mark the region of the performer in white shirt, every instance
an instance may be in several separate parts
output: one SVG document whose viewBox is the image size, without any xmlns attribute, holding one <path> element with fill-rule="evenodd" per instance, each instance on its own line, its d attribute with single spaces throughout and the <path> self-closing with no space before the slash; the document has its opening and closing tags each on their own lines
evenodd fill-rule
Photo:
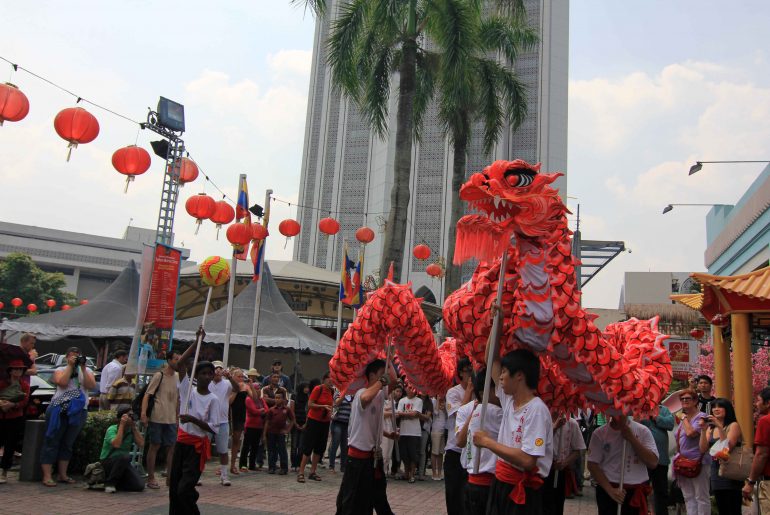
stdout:
<svg viewBox="0 0 770 515">
<path fill-rule="evenodd" d="M 113 360 L 102 368 L 99 387 L 100 393 L 99 403 L 100 405 L 100 410 L 109 410 L 111 407 L 108 397 L 109 390 L 113 383 L 122 376 L 123 370 L 123 366 L 128 362 L 128 352 L 122 349 L 115 351 Z"/>
<path fill-rule="evenodd" d="M 654 469 L 658 462 L 658 451 L 651 431 L 646 427 L 624 416 L 611 417 L 610 422 L 595 430 L 591 437 L 588 454 L 588 469 L 598 485 L 596 489 L 596 499 L 599 515 L 613 515 L 617 513 L 617 506 L 622 503 L 622 515 L 635 515 L 648 512 L 646 499 L 652 490 L 649 484 L 648 468 Z M 621 471 L 625 467 L 623 488 L 619 487 Z M 625 462 L 621 464 L 624 444 L 626 448 Z"/>
<path fill-rule="evenodd" d="M 481 449 L 472 444 L 472 435 L 481 429 L 481 404 L 486 372 L 482 370 L 476 373 L 473 382 L 474 400 L 461 407 L 457 414 L 456 426 L 457 430 L 457 444 L 463 447 L 461 461 L 468 474 L 468 480 L 466 484 L 464 496 L 466 515 L 484 515 L 486 511 L 490 486 L 494 478 L 497 456 L 488 449 Z M 502 419 L 502 411 L 499 400 L 493 390 L 490 393 L 483 428 L 491 438 L 497 439 Z M 478 473 L 474 474 L 474 464 L 480 451 L 480 456 Z"/>
<path fill-rule="evenodd" d="M 572 493 L 577 489 L 577 484 L 573 465 L 586 447 L 577 421 L 562 414 L 553 414 L 553 464 L 549 475 L 546 479 L 543 492 L 543 501 L 544 513 L 559 515 L 563 514 L 565 501 L 568 487 Z"/>
<path fill-rule="evenodd" d="M 553 448 L 551 415 L 546 405 L 536 394 L 540 371 L 540 361 L 530 350 L 518 349 L 508 353 L 501 360 L 496 356 L 493 363 L 493 375 L 500 378 L 496 389 L 503 411 L 502 421 L 498 438 L 493 438 L 484 431 L 477 431 L 473 436 L 474 445 L 493 451 L 498 457 L 494 478 L 489 495 L 488 515 L 533 515 L 542 513 L 542 486 L 551 469 Z"/>
<path fill-rule="evenodd" d="M 470 362 L 466 357 L 458 361 L 457 370 L 461 383 L 449 389 L 446 394 L 447 430 L 447 437 L 443 467 L 445 483 L 445 496 L 447 515 L 462 515 L 464 503 L 464 486 L 467 480 L 467 474 L 460 461 L 462 449 L 457 445 L 455 429 L 457 411 L 465 404 L 471 400 L 472 389 L 471 385 L 473 369 Z"/>
<path fill-rule="evenodd" d="M 336 503 L 338 515 L 368 515 L 376 507 L 379 515 L 392 513 L 387 501 L 386 488 L 386 481 L 382 457 L 380 453 L 380 442 L 383 437 L 393 439 L 397 438 L 397 433 L 393 431 L 383 431 L 383 409 L 388 385 L 395 386 L 397 378 L 392 367 L 386 375 L 386 364 L 384 360 L 375 360 L 367 365 L 365 370 L 366 387 L 358 390 L 351 403 L 351 411 L 349 423 L 348 458 Z"/>
</svg>

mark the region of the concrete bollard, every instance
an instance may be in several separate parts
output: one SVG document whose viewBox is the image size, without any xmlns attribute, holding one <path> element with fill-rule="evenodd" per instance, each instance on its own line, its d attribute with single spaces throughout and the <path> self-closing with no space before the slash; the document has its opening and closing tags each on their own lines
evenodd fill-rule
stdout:
<svg viewBox="0 0 770 515">
<path fill-rule="evenodd" d="M 27 420 L 25 424 L 25 429 L 20 467 L 19 478 L 20 481 L 41 481 L 42 477 L 42 473 L 40 465 L 40 459 L 46 428 L 46 420 Z"/>
</svg>

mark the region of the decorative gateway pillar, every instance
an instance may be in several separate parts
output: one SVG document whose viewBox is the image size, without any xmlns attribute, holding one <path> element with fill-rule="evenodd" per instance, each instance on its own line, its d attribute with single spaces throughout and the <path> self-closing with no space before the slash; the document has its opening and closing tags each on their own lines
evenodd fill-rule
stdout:
<svg viewBox="0 0 770 515">
<path fill-rule="evenodd" d="M 721 327 L 712 324 L 711 329 L 714 357 L 714 366 L 716 389 L 715 393 L 717 397 L 729 399 L 732 385 L 729 350 L 728 346 L 724 341 Z"/>
<path fill-rule="evenodd" d="M 744 446 L 752 446 L 754 430 L 753 417 L 753 385 L 751 355 L 751 346 L 749 322 L 749 314 L 745 313 L 731 313 L 734 377 L 734 401 L 736 416 L 741 427 Z"/>
</svg>

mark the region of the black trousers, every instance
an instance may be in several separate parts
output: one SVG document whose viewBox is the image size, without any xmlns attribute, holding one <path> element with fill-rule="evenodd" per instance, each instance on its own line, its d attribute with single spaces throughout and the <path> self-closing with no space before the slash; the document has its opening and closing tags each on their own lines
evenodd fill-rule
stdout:
<svg viewBox="0 0 770 515">
<path fill-rule="evenodd" d="M 596 499 L 598 510 L 598 515 L 616 515 L 617 511 L 618 503 L 614 501 L 604 489 L 597 485 L 596 490 Z M 640 509 L 630 506 L 633 492 L 626 490 L 626 496 L 621 511 L 621 515 L 638 515 Z"/>
<path fill-rule="evenodd" d="M 200 455 L 193 446 L 177 442 L 174 448 L 171 468 L 169 478 L 169 515 L 200 515 L 197 505 L 199 495 L 195 487 L 201 475 L 200 464 Z"/>
<path fill-rule="evenodd" d="M 129 455 L 124 455 L 100 460 L 105 471 L 105 486 L 112 486 L 121 491 L 138 492 L 144 490 L 145 483 L 143 479 L 131 464 L 131 459 Z"/>
<path fill-rule="evenodd" d="M 337 499 L 337 515 L 371 515 L 374 509 L 378 515 L 394 515 L 387 500 L 386 487 L 386 480 L 382 462 L 379 460 L 375 469 L 374 458 L 359 459 L 348 456 L 347 462 Z"/>
<path fill-rule="evenodd" d="M 248 463 L 248 468 L 252 470 L 256 469 L 256 465 L 262 466 L 264 463 L 264 452 L 262 440 L 262 429 L 256 428 L 246 428 L 244 434 L 242 447 L 239 462 L 239 467 L 246 467 Z"/>
<path fill-rule="evenodd" d="M 14 453 L 17 449 L 18 443 L 24 430 L 24 416 L 8 419 L 0 419 L 0 446 L 4 447 L 4 452 L 0 466 L 1 469 L 7 471 L 12 467 L 13 463 Z"/>
<path fill-rule="evenodd" d="M 488 502 L 490 488 L 489 486 L 477 485 L 466 482 L 464 495 L 465 509 L 464 513 L 467 515 L 485 515 Z"/>
<path fill-rule="evenodd" d="M 552 466 L 549 476 L 541 488 L 543 492 L 543 513 L 550 515 L 560 515 L 564 513 L 566 477 L 566 469 L 559 472 L 556 484 L 554 487 L 554 480 L 556 472 Z"/>
<path fill-rule="evenodd" d="M 648 473 L 653 491 L 653 505 L 656 514 L 667 514 L 669 497 L 668 492 L 668 465 L 659 465 L 653 469 L 648 469 Z M 740 505 L 736 513 L 740 513 Z"/>
<path fill-rule="evenodd" d="M 713 491 L 715 498 L 717 508 L 719 515 L 737 514 L 741 514 L 742 496 L 741 490 L 737 489 L 725 489 L 723 490 L 715 490 Z"/>
<path fill-rule="evenodd" d="M 292 427 L 291 434 L 291 444 L 290 456 L 291 466 L 295 468 L 299 467 L 301 462 L 302 454 L 302 447 L 301 440 L 303 436 L 304 432 L 296 428 L 298 427 Z"/>
<path fill-rule="evenodd" d="M 453 450 L 447 450 L 443 464 L 445 481 L 445 500 L 448 515 L 462 515 L 465 504 L 464 497 L 465 485 L 467 481 L 467 472 L 462 466 L 460 462 L 460 453 Z"/>
<path fill-rule="evenodd" d="M 489 499 L 486 515 L 548 515 L 543 508 L 543 488 L 533 489 L 525 486 L 525 504 L 515 504 L 509 497 L 514 486 L 494 479 L 490 488 Z"/>
</svg>

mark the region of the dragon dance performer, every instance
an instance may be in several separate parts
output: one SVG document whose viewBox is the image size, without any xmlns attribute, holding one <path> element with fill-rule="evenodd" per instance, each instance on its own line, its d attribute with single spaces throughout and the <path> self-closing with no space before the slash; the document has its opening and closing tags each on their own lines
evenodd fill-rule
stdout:
<svg viewBox="0 0 770 515">
<path fill-rule="evenodd" d="M 196 503 L 199 495 L 195 488 L 207 461 L 211 454 L 209 434 L 215 435 L 218 427 L 217 422 L 219 406 L 217 397 L 208 390 L 214 375 L 214 365 L 206 360 L 196 364 L 194 373 L 197 387 L 191 392 L 189 400 L 185 399 L 188 408 L 183 408 L 179 418 L 180 423 L 169 476 L 169 515 L 200 514 Z"/>
<path fill-rule="evenodd" d="M 486 431 L 478 431 L 473 434 L 473 442 L 476 446 L 488 449 L 498 456 L 495 471 L 495 477 L 490 488 L 487 515 L 539 515 L 543 513 L 542 485 L 550 470 L 553 456 L 552 421 L 549 409 L 536 394 L 540 371 L 540 361 L 530 350 L 518 349 L 507 353 L 501 360 L 496 355 L 492 369 L 493 376 L 500 378 L 495 392 L 501 402 L 503 413 L 498 439 L 494 439 Z"/>
<path fill-rule="evenodd" d="M 588 468 L 597 484 L 596 493 L 596 501 L 599 515 L 613 515 L 617 513 L 618 504 L 622 503 L 621 515 L 639 515 L 648 513 L 646 498 L 652 491 L 649 483 L 648 468 L 654 469 L 658 462 L 658 451 L 650 429 L 624 416 L 611 417 L 610 423 L 598 428 L 591 436 L 588 454 Z M 623 475 L 624 486 L 619 488 L 621 470 L 624 466 L 626 471 Z M 625 463 L 621 463 L 624 445 L 628 445 L 625 455 Z"/>
<path fill-rule="evenodd" d="M 461 458 L 461 462 L 468 473 L 468 481 L 465 486 L 464 498 L 466 515 L 484 515 L 486 511 L 491 483 L 494 478 L 497 456 L 488 449 L 479 449 L 472 444 L 472 435 L 480 429 L 480 423 L 482 407 L 481 403 L 485 379 L 485 369 L 476 373 L 473 383 L 473 390 L 476 400 L 463 405 L 458 412 L 456 424 L 458 445 L 464 448 Z M 483 426 L 490 437 L 497 440 L 502 420 L 502 412 L 499 399 L 491 389 Z M 473 474 L 476 455 L 481 451 L 478 473 Z"/>
<path fill-rule="evenodd" d="M 467 480 L 467 472 L 462 465 L 460 460 L 462 449 L 456 442 L 456 421 L 458 409 L 471 400 L 472 388 L 471 383 L 473 369 L 469 359 L 463 358 L 458 361 L 457 372 L 460 378 L 460 384 L 454 386 L 446 392 L 446 405 L 448 434 L 445 449 L 444 467 L 445 487 L 445 500 L 448 515 L 462 515 L 464 504 L 464 486 Z"/>
<path fill-rule="evenodd" d="M 378 515 L 393 515 L 387 500 L 386 489 L 386 479 L 380 450 L 382 437 L 398 439 L 398 431 L 388 432 L 383 431 L 383 411 L 386 395 L 385 387 L 393 388 L 398 380 L 392 366 L 386 371 L 385 360 L 376 359 L 365 367 L 366 387 L 358 390 L 351 403 L 351 411 L 349 423 L 348 458 L 336 503 L 338 515 L 362 515 L 371 514 L 376 508 Z"/>
</svg>

